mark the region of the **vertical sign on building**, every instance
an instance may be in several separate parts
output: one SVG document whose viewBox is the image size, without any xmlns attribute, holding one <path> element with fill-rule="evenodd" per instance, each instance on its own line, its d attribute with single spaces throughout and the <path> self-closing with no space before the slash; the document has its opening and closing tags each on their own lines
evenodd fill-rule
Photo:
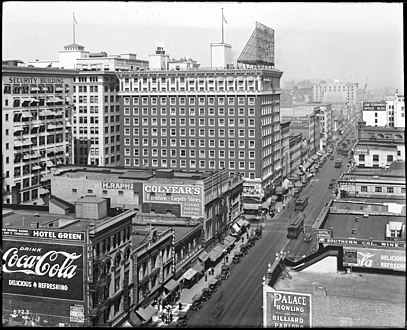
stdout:
<svg viewBox="0 0 407 330">
<path fill-rule="evenodd" d="M 134 306 L 137 306 L 138 304 L 138 280 L 137 261 L 137 251 L 135 251 L 132 256 L 133 264 L 133 302 Z"/>
<path fill-rule="evenodd" d="M 304 327 L 308 328 L 312 327 L 312 318 L 311 295 L 309 294 L 280 291 L 276 291 L 267 285 L 264 285 L 263 290 L 263 326 L 273 328 L 281 328 Z"/>
</svg>

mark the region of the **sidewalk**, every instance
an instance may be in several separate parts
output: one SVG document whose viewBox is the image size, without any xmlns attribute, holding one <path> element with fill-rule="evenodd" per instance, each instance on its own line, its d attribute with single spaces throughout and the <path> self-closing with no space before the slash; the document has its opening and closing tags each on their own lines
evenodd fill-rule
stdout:
<svg viewBox="0 0 407 330">
<path fill-rule="evenodd" d="M 210 271 L 211 267 L 204 273 L 207 275 L 207 279 L 205 282 L 205 276 L 202 277 L 194 286 L 189 289 L 182 290 L 180 297 L 180 301 L 184 304 L 192 305 L 192 299 L 195 294 L 201 294 L 203 288 L 209 287 L 209 282 L 214 278 L 221 273 L 221 268 L 223 264 L 224 266 L 225 261 L 225 257 L 228 256 L 228 262 L 225 264 L 230 265 L 230 273 L 233 274 L 233 257 L 235 252 L 240 250 L 241 244 L 247 243 L 247 233 L 254 229 L 253 224 L 251 224 L 249 230 L 243 234 L 240 238 L 236 240 L 235 245 L 221 260 L 220 262 L 213 267 L 214 271 L 214 276 Z M 242 237 L 244 238 L 244 242 L 242 242 Z M 240 257 L 245 258 L 246 256 Z"/>
<path fill-rule="evenodd" d="M 225 261 L 225 257 L 228 256 L 228 261 L 227 263 L 230 267 L 230 273 L 234 272 L 233 271 L 233 257 L 235 252 L 240 250 L 241 244 L 247 243 L 247 232 L 250 236 L 250 231 L 255 228 L 251 225 L 249 230 L 243 234 L 240 238 L 235 241 L 235 246 L 231 249 L 229 253 L 222 257 L 219 263 L 214 266 L 214 272 L 213 276 L 210 268 L 204 272 L 207 274 L 207 279 L 205 282 L 205 275 L 195 284 L 189 289 L 185 289 L 181 291 L 180 299 L 173 305 L 171 310 L 172 318 L 172 323 L 165 323 L 157 317 L 157 321 L 153 323 L 157 327 L 170 327 L 175 326 L 178 319 L 178 313 L 181 311 L 188 312 L 192 303 L 192 299 L 195 294 L 201 294 L 203 288 L 209 287 L 209 282 L 214 278 L 221 273 L 221 268 Z M 180 310 L 179 308 L 179 303 L 183 304 Z M 242 242 L 242 237 L 244 238 L 244 242 Z M 244 256 L 240 258 L 246 258 Z"/>
</svg>

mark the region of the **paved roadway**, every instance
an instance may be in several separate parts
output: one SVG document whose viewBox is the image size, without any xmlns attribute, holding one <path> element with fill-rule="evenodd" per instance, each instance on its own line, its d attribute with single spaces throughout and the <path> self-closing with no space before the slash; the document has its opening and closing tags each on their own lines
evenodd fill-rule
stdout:
<svg viewBox="0 0 407 330">
<path fill-rule="evenodd" d="M 273 261 L 277 252 L 281 250 L 287 242 L 286 234 L 290 214 L 293 218 L 298 213 L 294 212 L 293 201 L 273 219 L 267 218 L 262 238 L 250 249 L 248 254 L 242 258 L 241 262 L 233 265 L 229 279 L 223 282 L 221 286 L 208 302 L 199 310 L 195 312 L 191 312 L 189 316 L 188 327 L 258 327 L 262 319 L 262 278 L 266 273 L 268 263 Z M 342 170 L 346 170 L 348 157 L 343 157 L 343 168 L 334 168 L 334 160 L 327 160 L 314 179 L 302 190 L 302 194 L 309 194 L 309 203 L 305 210 L 306 217 L 305 225 L 311 225 L 331 196 L 331 191 L 328 187 L 331 178 L 337 178 Z M 252 223 L 251 228 L 257 226 Z"/>
</svg>

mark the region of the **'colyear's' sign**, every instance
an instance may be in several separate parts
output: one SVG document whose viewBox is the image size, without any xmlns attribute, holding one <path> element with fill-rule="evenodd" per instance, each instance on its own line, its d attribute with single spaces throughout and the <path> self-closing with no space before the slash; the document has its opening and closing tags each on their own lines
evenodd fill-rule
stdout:
<svg viewBox="0 0 407 330">
<path fill-rule="evenodd" d="M 201 217 L 203 214 L 204 203 L 203 192 L 203 186 L 191 185 L 182 185 L 160 184 L 143 184 L 143 202 L 177 204 L 181 205 L 181 216 Z"/>
</svg>

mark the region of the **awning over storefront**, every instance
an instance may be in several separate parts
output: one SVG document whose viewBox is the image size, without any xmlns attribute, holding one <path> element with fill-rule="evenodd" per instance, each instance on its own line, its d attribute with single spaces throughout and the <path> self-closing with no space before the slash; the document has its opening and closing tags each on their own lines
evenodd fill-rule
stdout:
<svg viewBox="0 0 407 330">
<path fill-rule="evenodd" d="M 205 262 L 209 257 L 209 253 L 206 251 L 202 251 L 200 255 L 197 256 L 199 257 L 197 257 L 200 262 Z"/>
<path fill-rule="evenodd" d="M 216 250 L 216 247 L 210 251 L 210 260 L 214 261 L 214 262 L 218 260 L 223 254 L 223 252 L 218 250 L 217 248 Z"/>
<path fill-rule="evenodd" d="M 257 210 L 259 208 L 259 204 L 249 203 L 243 203 L 242 208 L 245 209 Z"/>
<path fill-rule="evenodd" d="M 240 226 L 236 223 L 234 224 L 233 224 L 231 228 L 234 229 L 232 230 L 236 232 L 234 233 L 239 233 L 241 230 Z"/>
<path fill-rule="evenodd" d="M 225 237 L 224 240 L 224 245 L 228 248 L 235 243 L 235 237 L 234 237 L 230 235 L 229 235 Z"/>
<path fill-rule="evenodd" d="M 196 264 L 191 268 L 197 271 L 199 273 L 205 272 L 204 271 L 205 269 L 204 268 L 201 264 Z"/>
<path fill-rule="evenodd" d="M 274 201 L 278 199 L 279 198 L 275 195 L 272 195 L 271 198 L 272 201 Z"/>
<path fill-rule="evenodd" d="M 191 268 L 189 269 L 183 274 L 182 279 L 189 280 L 191 280 L 193 277 L 194 276 L 198 273 L 197 271 Z"/>
<path fill-rule="evenodd" d="M 47 164 L 47 167 L 54 167 L 55 166 L 53 162 L 50 160 L 48 160 L 46 164 Z"/>
<path fill-rule="evenodd" d="M 294 183 L 294 187 L 302 187 L 302 183 L 298 181 Z"/>
<path fill-rule="evenodd" d="M 288 180 L 292 182 L 294 182 L 299 180 L 301 179 L 297 176 L 292 176 L 288 177 Z"/>
<path fill-rule="evenodd" d="M 317 151 L 316 154 L 318 156 L 322 156 L 324 153 L 320 151 Z"/>
<path fill-rule="evenodd" d="M 318 159 L 318 155 L 313 155 L 311 158 L 312 161 L 316 161 Z"/>
<path fill-rule="evenodd" d="M 275 193 L 278 194 L 283 194 L 284 190 L 285 189 L 281 186 L 279 186 L 275 188 Z"/>
<path fill-rule="evenodd" d="M 149 304 L 146 308 L 142 308 L 140 307 L 136 312 L 144 321 L 144 323 L 149 322 L 153 315 L 157 313 L 158 310 L 152 306 L 150 305 Z"/>
<path fill-rule="evenodd" d="M 309 161 L 308 161 L 302 166 L 306 169 L 307 169 L 313 164 Z"/>
<path fill-rule="evenodd" d="M 172 279 L 164 285 L 164 288 L 169 291 L 171 292 L 175 290 L 179 285 L 180 284 L 179 281 L 177 281 L 173 279 Z"/>
</svg>

